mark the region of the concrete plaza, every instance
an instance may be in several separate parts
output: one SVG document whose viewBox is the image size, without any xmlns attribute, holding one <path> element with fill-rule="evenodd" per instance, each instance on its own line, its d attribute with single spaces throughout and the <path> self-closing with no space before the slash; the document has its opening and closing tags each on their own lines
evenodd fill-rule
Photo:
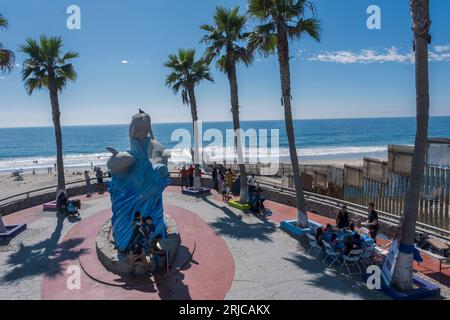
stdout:
<svg viewBox="0 0 450 320">
<path fill-rule="evenodd" d="M 306 255 L 305 246 L 279 229 L 279 221 L 295 218 L 296 209 L 272 202 L 266 203 L 272 214 L 264 218 L 246 214 L 223 203 L 216 193 L 200 198 L 195 198 L 182 195 L 178 187 L 169 187 L 164 194 L 165 211 L 178 223 L 182 242 L 176 261 L 169 275 L 160 279 L 146 278 L 131 279 L 114 275 L 103 268 L 96 257 L 95 240 L 98 230 L 111 216 L 109 195 L 96 195 L 89 199 L 82 197 L 81 219 L 58 218 L 55 213 L 42 211 L 42 206 L 32 208 L 4 217 L 5 224 L 27 223 L 28 228 L 7 246 L 0 247 L 0 299 L 147 299 L 151 300 L 166 299 L 248 299 L 252 300 L 279 299 L 323 299 L 327 300 L 388 299 L 385 295 L 377 291 L 368 290 L 363 284 L 360 276 L 350 277 L 334 269 L 328 269 L 317 259 Z M 80 269 L 80 287 L 73 288 L 67 280 Z M 321 219 L 311 214 L 311 219 Z"/>
</svg>

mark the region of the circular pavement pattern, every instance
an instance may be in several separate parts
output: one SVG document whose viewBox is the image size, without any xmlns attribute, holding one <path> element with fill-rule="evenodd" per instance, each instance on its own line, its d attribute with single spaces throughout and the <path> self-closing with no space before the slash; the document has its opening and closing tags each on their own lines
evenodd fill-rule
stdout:
<svg viewBox="0 0 450 320">
<path fill-rule="evenodd" d="M 95 241 L 97 234 L 101 227 L 111 216 L 111 209 L 101 211 L 83 220 L 68 232 L 59 244 L 49 262 L 48 268 L 41 285 L 41 297 L 48 300 L 101 299 L 122 299 L 145 300 L 172 299 L 212 299 L 219 300 L 224 299 L 232 285 L 235 268 L 233 256 L 225 242 L 208 224 L 192 212 L 166 203 L 165 210 L 177 223 L 181 237 L 182 243 L 173 266 L 169 274 L 159 278 L 151 278 L 139 277 L 132 279 L 116 275 L 106 270 L 97 258 L 95 246 Z"/>
</svg>

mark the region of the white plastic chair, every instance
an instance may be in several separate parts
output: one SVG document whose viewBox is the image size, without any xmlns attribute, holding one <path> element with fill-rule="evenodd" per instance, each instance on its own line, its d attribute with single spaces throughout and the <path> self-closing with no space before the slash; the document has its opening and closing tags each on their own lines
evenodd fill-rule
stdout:
<svg viewBox="0 0 450 320">
<path fill-rule="evenodd" d="M 334 249 L 328 242 L 324 241 L 323 240 L 323 244 L 325 247 L 325 252 L 326 256 L 325 257 L 322 261 L 322 263 L 326 264 L 325 263 L 328 259 L 332 260 L 331 264 L 328 265 L 329 268 L 332 268 L 333 265 L 338 262 L 341 255 L 340 253 L 335 251 Z"/>
<path fill-rule="evenodd" d="M 359 264 L 361 257 L 364 251 L 364 249 L 357 249 L 351 251 L 348 256 L 344 255 L 342 255 L 343 261 L 340 268 L 341 269 L 345 266 L 349 275 L 358 274 L 362 274 L 362 272 L 361 268 Z M 353 267 L 356 266 L 359 272 L 360 273 L 353 273 L 351 272 L 351 268 Z"/>
<path fill-rule="evenodd" d="M 322 250 L 317 241 L 314 235 L 310 234 L 307 234 L 308 239 L 310 247 L 307 253 L 307 255 L 311 255 L 310 254 L 315 248 L 317 251 L 317 252 L 315 256 L 312 256 L 316 258 L 317 258 L 322 251 Z"/>
</svg>

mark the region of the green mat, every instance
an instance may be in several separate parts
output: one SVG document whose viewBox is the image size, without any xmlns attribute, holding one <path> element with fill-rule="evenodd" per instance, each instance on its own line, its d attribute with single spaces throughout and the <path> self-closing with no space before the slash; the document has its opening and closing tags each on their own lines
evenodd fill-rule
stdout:
<svg viewBox="0 0 450 320">
<path fill-rule="evenodd" d="M 240 204 L 239 200 L 231 200 L 227 203 L 232 207 L 243 211 L 247 211 L 251 209 L 251 206 L 248 204 L 243 204 L 245 205 Z"/>
</svg>

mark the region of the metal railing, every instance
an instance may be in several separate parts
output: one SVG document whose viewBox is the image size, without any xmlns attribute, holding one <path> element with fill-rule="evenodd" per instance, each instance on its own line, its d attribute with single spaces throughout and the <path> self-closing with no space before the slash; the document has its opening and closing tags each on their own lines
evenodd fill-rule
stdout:
<svg viewBox="0 0 450 320">
<path fill-rule="evenodd" d="M 46 191 L 56 192 L 57 186 L 58 185 L 54 185 L 50 186 L 32 190 L 6 197 L 7 198 L 0 199 L 0 208 L 17 202 L 22 200 L 27 199 L 34 195 L 40 195 L 47 194 L 43 192 Z M 85 184 L 87 180 L 78 180 L 72 182 L 66 183 L 66 187 L 75 185 L 80 184 Z M 96 181 L 96 178 L 92 178 L 91 181 Z"/>
<path fill-rule="evenodd" d="M 367 218 L 367 208 L 361 205 L 338 199 L 310 192 L 304 192 L 306 199 L 310 201 L 331 206 L 337 209 L 341 209 L 342 205 L 346 205 L 349 212 L 363 218 Z M 426 224 L 421 222 L 417 222 L 417 230 L 426 234 L 435 236 L 446 240 L 450 239 L 450 231 Z M 399 224 L 401 217 L 384 211 L 377 211 L 379 216 L 380 221 L 391 223 L 397 225 Z M 287 187 L 276 185 L 258 180 L 258 185 L 281 191 L 289 194 L 295 196 L 295 190 Z"/>
<path fill-rule="evenodd" d="M 328 205 L 337 209 L 341 209 L 342 205 L 346 205 L 349 212 L 363 218 L 367 218 L 367 208 L 361 205 L 343 200 L 322 195 L 310 192 L 304 192 L 306 199 L 316 203 Z M 36 194 L 40 192 L 51 190 L 56 190 L 57 186 L 56 185 L 30 191 L 0 199 L 0 208 L 16 202 L 22 200 L 29 198 L 32 194 Z M 446 240 L 450 239 L 450 231 L 426 224 L 421 222 L 417 222 L 417 230 L 426 234 L 435 236 Z M 294 189 L 258 180 L 257 183 L 261 186 L 274 190 L 276 190 L 287 193 L 295 197 L 295 191 Z M 384 211 L 378 211 L 380 221 L 398 225 L 401 217 Z M 80 180 L 65 184 L 68 186 L 79 184 L 84 184 L 86 180 Z M 178 172 L 170 172 L 171 176 L 178 176 Z M 211 176 L 205 173 L 204 177 L 209 177 Z M 92 177 L 91 181 L 95 181 L 97 179 Z M 8 201 L 13 199 L 13 201 Z"/>
</svg>

